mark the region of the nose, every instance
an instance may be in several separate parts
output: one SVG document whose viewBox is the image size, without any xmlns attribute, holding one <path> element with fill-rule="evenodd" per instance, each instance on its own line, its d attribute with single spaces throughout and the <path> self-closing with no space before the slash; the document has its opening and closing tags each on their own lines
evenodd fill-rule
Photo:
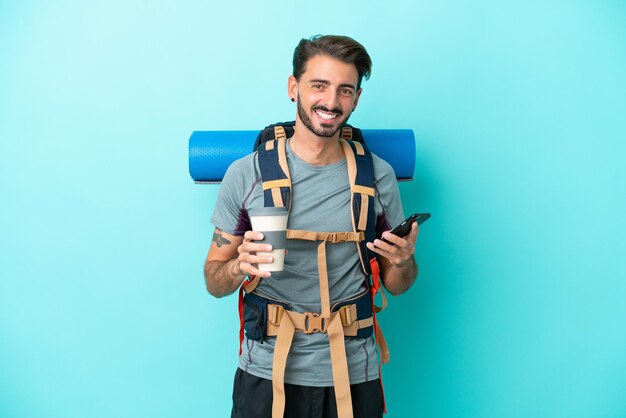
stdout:
<svg viewBox="0 0 626 418">
<path fill-rule="evenodd" d="M 328 89 L 324 98 L 324 103 L 329 110 L 335 109 L 339 105 L 338 96 L 337 92 L 333 89 Z"/>
</svg>

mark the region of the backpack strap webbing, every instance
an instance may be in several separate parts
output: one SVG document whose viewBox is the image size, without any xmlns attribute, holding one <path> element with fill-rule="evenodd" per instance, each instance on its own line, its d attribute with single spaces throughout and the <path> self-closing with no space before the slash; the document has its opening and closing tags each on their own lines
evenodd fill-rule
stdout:
<svg viewBox="0 0 626 418">
<path fill-rule="evenodd" d="M 340 134 L 340 138 L 349 141 L 353 140 L 353 129 L 351 126 L 347 125 L 343 127 L 342 128 Z"/>
</svg>

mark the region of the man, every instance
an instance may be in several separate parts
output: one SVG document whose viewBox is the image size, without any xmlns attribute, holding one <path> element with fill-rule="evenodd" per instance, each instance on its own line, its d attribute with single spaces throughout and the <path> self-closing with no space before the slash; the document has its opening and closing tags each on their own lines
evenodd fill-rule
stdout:
<svg viewBox="0 0 626 418">
<path fill-rule="evenodd" d="M 370 76 L 371 60 L 363 46 L 351 38 L 340 36 L 318 36 L 301 41 L 294 51 L 293 73 L 288 80 L 288 95 L 297 105 L 295 132 L 287 141 L 286 153 L 292 184 L 289 230 L 326 231 L 352 231 L 351 191 L 346 166 L 346 156 L 339 139 L 340 130 L 356 108 L 362 91 L 361 80 Z M 272 381 L 275 338 L 271 337 L 255 340 L 248 335 L 244 339 L 234 386 L 232 417 L 272 417 L 282 416 L 289 417 L 335 417 L 339 415 L 363 418 L 382 416 L 383 403 L 374 338 L 345 338 L 345 354 L 349 378 L 348 405 L 337 396 L 328 335 L 322 332 L 311 333 L 295 332 L 284 368 L 284 388 Z M 248 210 L 264 206 L 258 158 L 256 153 L 234 162 L 225 174 L 212 220 L 216 228 L 204 268 L 207 290 L 216 297 L 228 295 L 238 289 L 248 275 L 263 278 L 253 292 L 270 301 L 285 301 L 294 312 L 321 312 L 318 252 L 318 242 L 288 240 L 284 271 L 271 273 L 258 270 L 255 264 L 271 262 L 270 258 L 255 253 L 272 249 L 268 245 L 256 242 L 263 239 L 263 233 L 250 231 Z M 386 289 L 394 295 L 401 294 L 411 286 L 418 274 L 413 254 L 419 228 L 415 222 L 408 236 L 401 239 L 388 231 L 404 219 L 395 174 L 389 164 L 372 155 L 375 181 L 377 229 L 391 244 L 376 239 L 366 244 L 368 250 L 379 255 L 381 276 Z M 367 278 L 362 270 L 357 248 L 352 241 L 328 244 L 325 261 L 331 305 L 367 291 Z M 277 393 L 284 398 L 281 405 L 272 412 L 272 404 Z"/>
</svg>

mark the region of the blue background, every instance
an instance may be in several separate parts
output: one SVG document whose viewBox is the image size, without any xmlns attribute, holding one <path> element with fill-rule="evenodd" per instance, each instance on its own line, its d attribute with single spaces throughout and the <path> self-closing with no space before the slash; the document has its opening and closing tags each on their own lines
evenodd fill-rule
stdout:
<svg viewBox="0 0 626 418">
<path fill-rule="evenodd" d="M 351 122 L 364 128 L 413 128 L 417 139 L 416 181 L 400 185 L 406 212 L 431 211 L 434 217 L 422 226 L 417 251 L 422 274 L 408 294 L 395 298 L 381 320 L 392 350 L 392 362 L 384 369 L 390 417 L 594 417 L 626 417 L 626 310 L 625 225 L 626 4 L 620 1 L 477 1 L 214 2 L 68 1 L 0 1 L 0 417 L 228 417 L 238 333 L 235 296 L 216 300 L 205 291 L 201 267 L 213 233 L 209 222 L 218 186 L 194 186 L 187 173 L 187 140 L 192 130 L 253 129 L 295 116 L 285 88 L 293 49 L 299 39 L 321 32 L 353 35 L 369 49 L 375 66 Z"/>
</svg>

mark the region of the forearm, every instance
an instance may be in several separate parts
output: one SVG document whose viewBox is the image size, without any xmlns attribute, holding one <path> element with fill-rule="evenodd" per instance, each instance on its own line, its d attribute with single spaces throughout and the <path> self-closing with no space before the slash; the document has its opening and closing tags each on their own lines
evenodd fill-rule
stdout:
<svg viewBox="0 0 626 418">
<path fill-rule="evenodd" d="M 226 261 L 216 260 L 206 261 L 204 268 L 204 275 L 207 289 L 210 294 L 219 298 L 231 294 L 237 290 L 246 276 L 239 268 L 239 260 L 235 258 Z"/>
<path fill-rule="evenodd" d="M 385 269 L 385 273 L 382 278 L 385 288 L 393 295 L 398 295 L 407 291 L 415 281 L 418 273 L 418 267 L 413 256 L 406 264 L 401 266 L 391 265 Z"/>
</svg>

